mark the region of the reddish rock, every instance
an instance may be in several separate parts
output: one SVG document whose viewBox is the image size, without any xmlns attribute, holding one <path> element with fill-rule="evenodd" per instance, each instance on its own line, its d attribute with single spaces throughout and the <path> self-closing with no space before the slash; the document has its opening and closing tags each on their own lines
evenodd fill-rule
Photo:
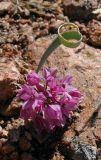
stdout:
<svg viewBox="0 0 101 160">
<path fill-rule="evenodd" d="M 19 113 L 21 106 L 22 103 L 17 100 L 17 98 L 14 98 L 11 102 L 10 104 L 2 104 L 0 109 L 0 113 L 4 116 L 10 117 L 11 116 L 17 115 Z"/>
<path fill-rule="evenodd" d="M 93 20 L 89 22 L 87 26 L 88 28 L 89 40 L 89 44 L 90 42 L 93 46 L 97 46 L 101 47 L 101 22 L 96 20 Z"/>
<path fill-rule="evenodd" d="M 77 24 L 79 28 L 81 33 L 82 33 L 83 37 L 83 41 L 92 45 L 93 46 L 100 47 L 101 45 L 101 21 L 94 20 L 90 20 L 88 24 L 82 24 L 84 23 L 81 24 L 78 22 L 75 23 Z"/>
<path fill-rule="evenodd" d="M 8 1 L 4 2 L 3 1 L 1 2 L 0 3 L 0 15 L 4 14 L 3 13 L 8 11 L 14 6 L 12 2 L 6 2 Z"/>
<path fill-rule="evenodd" d="M 16 56 L 18 53 L 20 56 L 21 52 L 17 50 L 17 48 L 14 49 L 14 46 L 12 44 L 8 43 L 7 45 L 7 43 L 3 45 L 3 47 L 2 56 L 9 57 L 10 58 Z M 10 36 L 10 41 L 12 41 L 12 36 L 11 38 Z M 13 37 L 14 39 L 15 37 L 16 36 Z M 13 33 L 14 33 L 14 32 L 13 31 Z M 9 38 L 9 37 L 8 36 L 8 38 Z M 9 41 L 9 40 L 8 39 L 8 41 Z"/>
<path fill-rule="evenodd" d="M 93 146 L 97 147 L 96 143 L 96 139 L 93 133 L 94 129 L 95 128 L 88 128 L 84 130 L 79 136 L 82 143 L 89 144 Z"/>
<path fill-rule="evenodd" d="M 57 21 L 54 19 L 52 19 L 50 25 L 50 30 L 52 33 L 56 33 L 60 25 L 64 23 L 65 22 L 61 20 L 57 20 Z"/>
<path fill-rule="evenodd" d="M 4 101 L 8 100 L 8 99 L 13 97 L 15 94 L 16 90 L 16 86 L 18 81 L 20 77 L 20 74 L 14 63 L 12 61 L 10 62 L 4 61 L 6 62 L 0 62 L 0 93 L 3 93 L 1 94 L 0 95 L 0 101 Z"/>
<path fill-rule="evenodd" d="M 25 36 L 26 35 L 25 41 L 27 37 L 28 41 L 27 43 L 29 43 L 33 42 L 33 29 L 31 25 L 32 24 L 28 25 L 27 23 L 23 24 L 19 24 L 20 30 L 19 31 L 24 34 L 22 35 Z M 19 42 L 21 42 L 22 37 L 20 35 Z M 25 45 L 25 47 L 26 47 L 26 46 Z"/>
<path fill-rule="evenodd" d="M 68 145 L 72 140 L 75 135 L 75 131 L 72 129 L 70 129 L 66 131 L 65 132 L 63 135 L 62 139 L 62 143 L 63 143 Z"/>
<path fill-rule="evenodd" d="M 95 119 L 94 124 L 94 128 L 93 133 L 97 140 L 101 143 L 101 104 L 99 109 L 98 112 L 98 113 Z"/>
<path fill-rule="evenodd" d="M 93 114 L 95 110 L 96 109 L 92 106 L 86 106 L 86 108 L 81 112 L 80 116 L 77 120 L 75 126 L 75 131 L 79 133 L 85 128 L 83 127 L 87 127 L 86 126 Z"/>
<path fill-rule="evenodd" d="M 101 141 L 101 125 L 100 127 L 96 127 L 94 130 L 94 134 L 97 139 Z"/>
</svg>

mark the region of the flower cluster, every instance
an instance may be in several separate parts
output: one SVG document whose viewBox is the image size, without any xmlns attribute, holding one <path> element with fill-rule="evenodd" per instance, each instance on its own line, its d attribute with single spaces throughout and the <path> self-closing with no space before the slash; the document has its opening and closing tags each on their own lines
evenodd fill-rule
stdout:
<svg viewBox="0 0 101 160">
<path fill-rule="evenodd" d="M 26 80 L 27 78 L 27 84 L 23 85 L 21 89 L 19 89 L 17 96 L 18 97 L 24 102 L 20 113 L 21 118 L 22 118 L 27 121 L 29 119 L 31 119 L 36 130 L 36 131 L 40 133 L 45 131 L 49 132 L 54 130 L 56 126 L 61 127 L 63 127 L 64 126 L 67 119 L 68 118 L 70 118 L 71 112 L 72 111 L 76 109 L 81 97 L 81 95 L 79 91 L 71 85 L 72 78 L 71 76 L 67 76 L 62 79 L 58 77 L 57 76 L 57 70 L 52 70 L 45 68 L 43 71 L 42 75 L 38 75 L 37 73 L 33 72 L 28 74 Z"/>
</svg>

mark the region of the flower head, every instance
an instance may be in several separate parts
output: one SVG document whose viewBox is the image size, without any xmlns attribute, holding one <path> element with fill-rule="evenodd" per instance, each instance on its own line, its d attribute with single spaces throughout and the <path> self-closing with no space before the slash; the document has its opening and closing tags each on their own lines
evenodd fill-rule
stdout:
<svg viewBox="0 0 101 160">
<path fill-rule="evenodd" d="M 22 118 L 26 120 L 31 119 L 33 122 L 34 127 L 36 128 L 37 132 L 41 133 L 45 131 L 49 132 L 56 128 L 56 126 L 61 127 L 63 127 L 64 126 L 67 119 L 68 118 L 70 117 L 71 113 L 71 111 L 74 111 L 77 107 L 80 100 L 81 96 L 80 92 L 74 87 L 71 85 L 72 79 L 72 77 L 71 76 L 67 76 L 62 79 L 58 78 L 57 75 L 57 70 L 52 70 L 45 68 L 43 71 L 43 72 L 42 76 L 40 76 L 36 73 L 32 72 L 27 75 L 27 84 L 22 86 L 20 90 L 18 92 L 17 97 L 19 97 L 24 102 L 21 110 L 20 115 Z"/>
</svg>

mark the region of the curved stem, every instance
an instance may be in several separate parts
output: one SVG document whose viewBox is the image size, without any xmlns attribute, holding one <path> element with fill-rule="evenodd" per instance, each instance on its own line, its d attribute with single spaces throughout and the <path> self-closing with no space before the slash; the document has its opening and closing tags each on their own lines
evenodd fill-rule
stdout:
<svg viewBox="0 0 101 160">
<path fill-rule="evenodd" d="M 53 51 L 58 47 L 60 46 L 58 45 L 62 45 L 61 44 L 58 37 L 56 38 L 55 39 L 46 50 L 41 59 L 39 63 L 38 67 L 36 71 L 38 73 L 41 68 L 46 60 Z"/>
</svg>

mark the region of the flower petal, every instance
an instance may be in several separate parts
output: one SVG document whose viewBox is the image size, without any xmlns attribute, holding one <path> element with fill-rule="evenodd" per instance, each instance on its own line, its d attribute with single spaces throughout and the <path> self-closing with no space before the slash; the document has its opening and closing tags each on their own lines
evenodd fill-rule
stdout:
<svg viewBox="0 0 101 160">
<path fill-rule="evenodd" d="M 27 81 L 29 85 L 35 85 L 39 84 L 40 80 L 40 78 L 38 74 L 34 72 L 30 73 L 27 75 Z"/>
</svg>

